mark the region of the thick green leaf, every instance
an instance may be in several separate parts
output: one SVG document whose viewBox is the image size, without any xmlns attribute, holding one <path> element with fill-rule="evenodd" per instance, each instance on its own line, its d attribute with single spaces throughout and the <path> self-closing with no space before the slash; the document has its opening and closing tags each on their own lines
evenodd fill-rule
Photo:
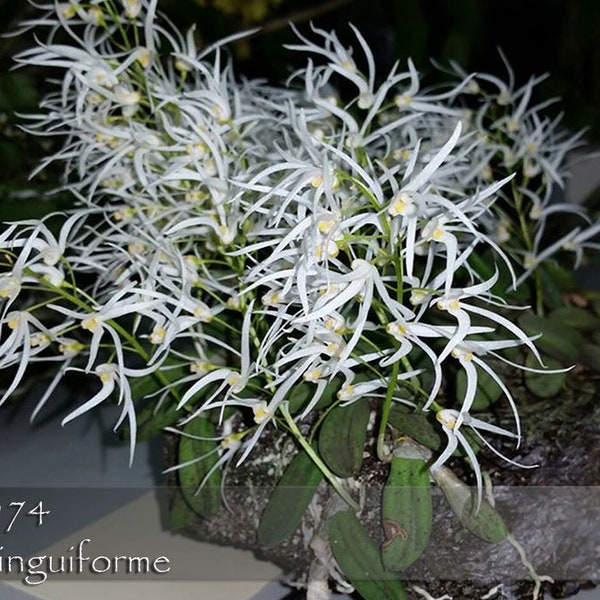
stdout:
<svg viewBox="0 0 600 600">
<path fill-rule="evenodd" d="M 206 477 L 218 460 L 218 454 L 214 451 L 217 447 L 215 426 L 207 418 L 197 417 L 187 423 L 181 432 L 188 435 L 181 435 L 179 441 L 178 460 L 180 465 L 201 457 L 203 458 L 179 470 L 179 483 L 185 500 L 193 510 L 201 516 L 208 517 L 217 513 L 221 505 L 221 474 L 220 469 L 214 469 L 211 475 Z M 214 438 L 212 439 L 195 439 L 197 438 Z"/>
<path fill-rule="evenodd" d="M 560 308 L 552 312 L 549 316 L 552 322 L 568 327 L 572 327 L 581 331 L 593 331 L 600 330 L 600 318 L 596 317 L 593 313 L 585 309 L 577 307 L 570 306 Z"/>
<path fill-rule="evenodd" d="M 475 512 L 476 499 L 474 493 L 472 493 L 468 502 L 464 503 L 459 519 L 464 526 L 475 535 L 487 542 L 493 543 L 497 543 L 505 539 L 508 535 L 508 530 L 505 521 L 495 507 L 490 504 L 486 499 L 483 500 L 477 512 Z"/>
<path fill-rule="evenodd" d="M 581 361 L 588 367 L 595 371 L 600 372 L 600 346 L 595 344 L 587 343 L 581 347 Z"/>
<path fill-rule="evenodd" d="M 563 388 L 566 376 L 565 373 L 539 373 L 528 371 L 524 371 L 524 381 L 527 388 L 534 396 L 541 399 L 553 397 L 559 393 Z M 543 357 L 544 363 L 548 369 L 552 370 L 563 368 L 563 364 L 559 361 L 551 357 Z M 536 358 L 532 355 L 527 355 L 525 366 L 537 369 L 543 368 L 539 364 Z"/>
<path fill-rule="evenodd" d="M 418 412 L 411 412 L 401 407 L 393 406 L 390 412 L 388 422 L 399 432 L 411 438 L 429 448 L 437 452 L 442 451 L 447 442 L 446 438 L 442 431 L 434 423 L 430 417 L 430 413 Z"/>
<path fill-rule="evenodd" d="M 288 399 L 289 403 L 289 409 L 291 414 L 299 414 L 312 399 L 317 389 L 315 384 L 307 382 L 302 382 L 294 388 Z M 341 385 L 340 379 L 334 379 L 325 389 L 322 395 L 314 407 L 314 411 L 322 410 L 331 405 L 335 399 L 335 396 Z"/>
<path fill-rule="evenodd" d="M 407 596 L 399 579 L 395 576 L 385 571 L 381 559 L 379 550 L 372 540 L 367 532 L 352 510 L 343 510 L 331 516 L 327 521 L 329 541 L 336 561 L 345 576 L 365 600 L 407 600 Z"/>
<path fill-rule="evenodd" d="M 269 501 L 261 518 L 257 534 L 259 543 L 267 545 L 275 545 L 284 541 L 296 530 L 322 479 L 323 474 L 307 453 L 301 450 L 292 460 L 284 472 Z"/>
<path fill-rule="evenodd" d="M 536 346 L 546 354 L 559 360 L 565 365 L 570 365 L 577 362 L 579 354 L 579 347 L 585 341 L 580 332 L 573 328 L 567 326 L 552 319 L 540 317 L 531 313 L 524 313 L 518 320 L 519 325 L 528 335 L 532 336 L 542 334 L 540 338 L 535 341 Z"/>
<path fill-rule="evenodd" d="M 170 403 L 165 407 L 161 407 L 161 409 L 155 412 L 155 407 L 150 405 L 146 407 L 138 413 L 139 422 L 137 434 L 137 440 L 142 441 L 152 439 L 161 433 L 164 428 L 171 426 L 176 423 L 177 420 L 182 417 L 182 411 L 177 409 L 176 403 Z"/>
<path fill-rule="evenodd" d="M 411 411 L 405 407 L 397 406 L 393 406 L 390 412 L 388 422 L 393 427 L 400 433 L 439 453 L 443 451 L 447 444 L 447 438 L 435 419 L 435 415 L 432 411 L 427 413 L 419 411 L 415 412 Z M 469 439 L 470 445 L 476 452 L 480 446 L 480 443 L 476 436 L 466 429 L 463 433 Z M 464 454 L 464 450 L 458 448 L 452 455 L 457 456 Z"/>
<path fill-rule="evenodd" d="M 331 410 L 323 422 L 320 431 L 318 445 L 320 455 L 332 472 L 340 477 L 349 477 L 358 471 L 361 466 L 370 412 L 368 399 L 364 398 L 344 407 L 337 406 Z"/>
<path fill-rule="evenodd" d="M 537 271 L 539 275 L 543 293 L 543 298 L 545 305 L 555 309 L 564 305 L 564 293 L 573 288 L 573 283 L 572 274 L 568 273 L 556 264 L 550 263 L 545 263 L 538 266 Z"/>
<path fill-rule="evenodd" d="M 177 531 L 185 528 L 193 524 L 197 520 L 198 516 L 187 503 L 184 498 L 181 489 L 177 488 L 173 497 L 169 512 L 169 531 Z"/>
<path fill-rule="evenodd" d="M 484 498 L 476 511 L 476 491 L 463 483 L 448 467 L 442 467 L 431 472 L 436 483 L 442 490 L 452 510 L 462 525 L 473 534 L 486 541 L 496 543 L 505 539 L 508 535 L 508 529 L 504 520 L 496 508 L 490 504 L 488 500 Z"/>
<path fill-rule="evenodd" d="M 554 261 L 548 261 L 538 266 L 538 268 L 544 275 L 544 279 L 554 284 L 562 293 L 572 291 L 578 289 L 578 283 L 577 278 L 573 270 L 562 267 L 561 265 Z"/>
<path fill-rule="evenodd" d="M 391 463 L 389 475 L 383 492 L 382 521 L 386 539 L 381 549 L 382 561 L 386 570 L 402 571 L 413 563 L 422 555 L 429 541 L 432 523 L 432 502 L 429 472 L 426 459 L 394 456 Z"/>
</svg>

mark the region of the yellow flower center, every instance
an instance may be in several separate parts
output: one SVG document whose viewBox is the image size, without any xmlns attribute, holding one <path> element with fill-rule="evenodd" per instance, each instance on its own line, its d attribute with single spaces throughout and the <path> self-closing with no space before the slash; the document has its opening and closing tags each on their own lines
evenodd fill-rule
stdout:
<svg viewBox="0 0 600 600">
<path fill-rule="evenodd" d="M 224 438 L 221 442 L 221 448 L 226 449 L 238 447 L 245 434 L 244 432 L 239 432 L 237 433 L 233 433 Z"/>
<path fill-rule="evenodd" d="M 17 328 L 21 320 L 21 316 L 19 312 L 14 312 L 9 314 L 7 318 L 8 318 L 7 323 L 8 327 L 13 330 Z"/>
<path fill-rule="evenodd" d="M 469 351 L 465 351 L 458 349 L 455 348 L 451 353 L 452 356 L 457 359 L 463 359 L 467 361 L 472 361 L 473 357 L 473 353 Z"/>
<path fill-rule="evenodd" d="M 520 124 L 518 120 L 513 118 L 507 121 L 507 130 L 509 133 L 513 133 L 519 130 L 520 128 Z"/>
<path fill-rule="evenodd" d="M 281 298 L 280 294 L 277 290 L 272 290 L 263 295 L 261 299 L 263 305 L 268 306 L 274 306 L 281 302 Z"/>
<path fill-rule="evenodd" d="M 523 263 L 525 268 L 531 268 L 535 266 L 536 262 L 535 256 L 531 254 L 526 254 L 524 258 Z"/>
<path fill-rule="evenodd" d="M 99 374 L 99 377 L 102 383 L 107 383 L 113 380 L 114 374 L 110 372 L 104 372 Z"/>
<path fill-rule="evenodd" d="M 238 373 L 233 372 L 228 376 L 227 380 L 227 384 L 233 387 L 237 386 L 241 381 L 242 379 L 241 375 Z"/>
<path fill-rule="evenodd" d="M 96 316 L 91 316 L 86 318 L 81 321 L 81 328 L 93 332 L 97 330 L 101 323 L 100 317 Z"/>
<path fill-rule="evenodd" d="M 153 330 L 149 338 L 150 343 L 155 344 L 159 344 L 163 342 L 165 338 L 166 333 L 166 329 L 162 327 L 158 326 L 153 329 Z"/>
<path fill-rule="evenodd" d="M 18 279 L 12 278 L 8 278 L 0 283 L 0 298 L 13 298 L 17 296 L 20 290 L 20 283 Z"/>
<path fill-rule="evenodd" d="M 272 412 L 268 409 L 268 405 L 263 400 L 259 404 L 253 407 L 254 420 L 256 424 L 260 424 L 272 417 Z"/>
<path fill-rule="evenodd" d="M 67 341 L 59 344 L 59 351 L 66 357 L 71 357 L 75 356 L 84 348 L 83 344 L 75 340 Z"/>
<path fill-rule="evenodd" d="M 412 101 L 412 97 L 408 94 L 400 94 L 395 97 L 394 101 L 397 107 L 400 108 L 404 108 L 409 107 Z"/>
<path fill-rule="evenodd" d="M 69 4 L 71 5 L 65 6 L 62 10 L 62 15 L 64 18 L 69 19 L 73 18 L 76 14 L 78 9 L 79 9 L 79 5 Z"/>
<path fill-rule="evenodd" d="M 336 333 L 342 332 L 345 328 L 345 321 L 343 317 L 337 317 L 329 316 L 326 320 L 324 324 L 325 328 Z"/>
<path fill-rule="evenodd" d="M 436 418 L 438 422 L 452 430 L 456 427 L 456 417 L 448 413 L 446 410 L 442 409 L 436 413 Z"/>
<path fill-rule="evenodd" d="M 397 322 L 391 322 L 386 327 L 386 332 L 396 338 L 400 338 L 405 336 L 407 332 L 406 326 L 401 323 Z"/>
<path fill-rule="evenodd" d="M 423 290 L 419 289 L 416 289 L 411 292 L 411 295 L 409 301 L 413 306 L 422 304 L 426 301 L 427 297 L 427 293 Z"/>
<path fill-rule="evenodd" d="M 127 249 L 128 253 L 134 255 L 138 255 L 143 254 L 146 250 L 147 247 L 145 243 L 141 242 L 136 242 L 128 244 Z"/>
<path fill-rule="evenodd" d="M 333 219 L 326 219 L 319 221 L 317 227 L 320 233 L 324 235 L 330 234 L 336 225 L 336 221 Z"/>
<path fill-rule="evenodd" d="M 414 201 L 411 195 L 405 192 L 401 192 L 395 195 L 387 210 L 389 215 L 393 217 L 400 215 L 405 216 L 411 216 L 415 214 L 416 208 Z"/>
<path fill-rule="evenodd" d="M 149 50 L 146 48 L 140 48 L 137 56 L 137 60 L 142 66 L 142 67 L 146 68 L 149 66 L 151 58 L 151 54 Z"/>
<path fill-rule="evenodd" d="M 174 63 L 176 69 L 181 72 L 183 73 L 191 71 L 192 69 L 191 65 L 184 59 L 180 58 L 177 58 Z"/>
<path fill-rule="evenodd" d="M 434 240 L 439 241 L 444 237 L 445 231 L 443 227 L 439 225 L 433 230 L 431 236 Z"/>
<path fill-rule="evenodd" d="M 303 379 L 306 381 L 312 382 L 316 382 L 321 378 L 323 374 L 322 369 L 321 369 L 317 367 L 317 368 L 310 369 L 303 374 Z"/>
<path fill-rule="evenodd" d="M 211 365 L 209 363 L 202 361 L 197 361 L 193 363 L 189 366 L 190 372 L 200 375 L 207 373 L 211 369 Z"/>
<path fill-rule="evenodd" d="M 232 296 L 227 299 L 227 307 L 234 310 L 239 310 L 241 305 L 240 304 L 239 298 L 235 297 Z"/>
<path fill-rule="evenodd" d="M 30 341 L 30 347 L 38 347 L 43 346 L 49 344 L 51 340 L 49 336 L 40 332 L 38 332 L 31 336 Z"/>
<path fill-rule="evenodd" d="M 337 393 L 337 398 L 342 401 L 352 398 L 355 393 L 355 389 L 353 385 L 349 384 L 345 384 Z"/>
<path fill-rule="evenodd" d="M 454 310 L 460 310 L 460 304 L 458 299 L 453 299 L 449 300 L 445 299 L 440 299 L 437 303 L 437 308 L 441 310 L 445 310 L 449 311 Z"/>
<path fill-rule="evenodd" d="M 214 318 L 208 306 L 202 303 L 195 307 L 193 312 L 194 316 L 198 318 L 202 322 L 208 323 Z"/>
<path fill-rule="evenodd" d="M 394 150 L 392 155 L 394 159 L 400 162 L 405 162 L 409 160 L 411 155 L 411 151 L 406 148 L 402 148 L 404 149 L 400 149 Z"/>
</svg>

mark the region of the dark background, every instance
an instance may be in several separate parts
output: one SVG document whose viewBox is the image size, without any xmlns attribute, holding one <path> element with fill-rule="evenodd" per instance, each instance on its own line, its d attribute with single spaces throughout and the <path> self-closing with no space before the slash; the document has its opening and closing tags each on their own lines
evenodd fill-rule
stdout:
<svg viewBox="0 0 600 600">
<path fill-rule="evenodd" d="M 517 84 L 524 84 L 531 75 L 549 72 L 551 76 L 539 86 L 537 100 L 558 96 L 564 99 L 550 110 L 565 112 L 564 124 L 573 130 L 588 127 L 587 138 L 593 142 L 600 142 L 600 2 L 596 0 L 301 0 L 159 0 L 159 9 L 166 13 L 184 30 L 195 22 L 200 43 L 213 41 L 233 32 L 257 26 L 263 29 L 257 34 L 233 46 L 237 72 L 250 76 L 265 77 L 274 83 L 281 83 L 295 66 L 302 65 L 307 55 L 282 50 L 282 44 L 295 42 L 287 22 L 294 21 L 305 32 L 310 22 L 327 29 L 336 29 L 341 40 L 350 42 L 353 38 L 347 24 L 348 20 L 359 28 L 374 50 L 380 76 L 384 76 L 397 58 L 403 67 L 409 55 L 430 84 L 443 79 L 431 64 L 430 57 L 445 65 L 451 58 L 470 71 L 486 71 L 506 79 L 506 71 L 497 50 L 500 46 L 515 70 Z M 19 121 L 13 111 L 34 111 L 43 93 L 47 74 L 30 69 L 10 72 L 12 54 L 32 44 L 31 35 L 24 35 L 0 39 L 0 159 L 2 166 L 0 194 L 29 186 L 26 176 L 48 149 L 41 146 L 40 141 L 18 131 L 14 126 Z M 26 1 L 0 0 L 0 33 L 8 33 L 21 20 L 36 13 Z M 35 181 L 38 186 L 51 185 L 56 175 L 51 170 Z"/>
</svg>

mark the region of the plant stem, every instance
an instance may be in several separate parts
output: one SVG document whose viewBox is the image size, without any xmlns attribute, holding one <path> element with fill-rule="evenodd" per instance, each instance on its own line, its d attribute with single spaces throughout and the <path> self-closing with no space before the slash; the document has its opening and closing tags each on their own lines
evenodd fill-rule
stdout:
<svg viewBox="0 0 600 600">
<path fill-rule="evenodd" d="M 377 440 L 377 454 L 380 460 L 387 462 L 391 461 L 391 454 L 384 451 L 384 446 L 385 434 L 391 408 L 393 394 L 399 372 L 399 363 L 397 360 L 393 365 L 385 399 L 383 404 Z"/>
<path fill-rule="evenodd" d="M 353 510 L 358 511 L 359 507 L 343 486 L 342 483 L 329 469 L 310 445 L 299 429 L 289 412 L 287 403 L 283 403 L 279 408 L 284 417 L 287 425 L 291 433 L 320 470 L 329 481 L 338 494 Z"/>
</svg>

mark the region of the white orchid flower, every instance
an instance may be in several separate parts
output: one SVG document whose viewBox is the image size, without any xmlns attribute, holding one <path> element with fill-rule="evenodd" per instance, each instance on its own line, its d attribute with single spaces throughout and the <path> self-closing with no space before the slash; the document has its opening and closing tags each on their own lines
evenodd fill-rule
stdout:
<svg viewBox="0 0 600 600">
<path fill-rule="evenodd" d="M 442 453 L 430 467 L 432 472 L 443 466 L 460 444 L 466 454 L 476 477 L 477 497 L 476 512 L 481 505 L 483 490 L 483 480 L 480 467 L 475 453 L 466 437 L 460 430 L 463 425 L 469 427 L 491 450 L 505 461 L 523 468 L 534 468 L 538 465 L 524 465 L 513 461 L 499 452 L 481 435 L 480 430 L 502 436 L 518 439 L 517 434 L 503 428 L 485 422 L 472 416 L 468 413 L 449 409 L 442 409 L 437 412 L 436 417 L 448 439 L 448 444 Z"/>
<path fill-rule="evenodd" d="M 457 326 L 454 334 L 440 355 L 438 359 L 441 362 L 461 343 L 469 333 L 471 325 L 470 313 L 482 316 L 486 319 L 503 327 L 512 333 L 519 341 L 530 349 L 541 364 L 543 364 L 538 351 L 528 336 L 510 320 L 496 312 L 463 301 L 466 297 L 481 298 L 487 302 L 491 301 L 483 295 L 489 291 L 498 280 L 498 270 L 489 280 L 465 288 L 452 290 L 436 299 L 432 300 L 431 305 L 435 305 L 439 309 L 447 312 L 457 319 Z"/>
<path fill-rule="evenodd" d="M 91 410 L 103 402 L 112 395 L 113 391 L 118 387 L 118 404 L 123 406 L 120 416 L 114 428 L 116 430 L 127 417 L 129 427 L 130 449 L 130 466 L 133 462 L 136 444 L 137 426 L 136 415 L 129 382 L 126 376 L 127 371 L 119 365 L 112 363 L 99 364 L 95 369 L 95 373 L 99 378 L 102 384 L 101 389 L 91 398 L 67 415 L 62 422 L 62 426 Z"/>
<path fill-rule="evenodd" d="M 119 366 L 124 365 L 122 342 L 118 331 L 109 324 L 110 320 L 130 314 L 143 315 L 156 322 L 160 322 L 162 318 L 159 307 L 164 306 L 164 297 L 144 290 L 136 290 L 133 286 L 119 291 L 111 297 L 109 301 L 92 312 L 77 311 L 53 304 L 47 306 L 57 313 L 70 317 L 78 321 L 81 328 L 91 333 L 92 337 L 89 347 L 89 359 L 84 371 L 89 372 L 96 360 L 102 339 L 107 334 L 114 344 Z M 148 296 L 152 299 L 145 300 L 143 296 Z"/>
<path fill-rule="evenodd" d="M 210 408 L 218 405 L 224 408 L 227 404 L 227 400 L 232 396 L 244 390 L 250 378 L 253 365 L 250 354 L 250 335 L 252 312 L 254 302 L 252 300 L 246 310 L 242 327 L 239 354 L 240 365 L 239 370 L 227 367 L 219 368 L 202 375 L 185 393 L 179 402 L 177 408 L 180 409 L 207 386 L 214 382 L 221 381 L 219 387 L 204 402 L 200 408 L 184 419 L 184 424 Z M 219 399 L 214 403 L 215 399 Z"/>
<path fill-rule="evenodd" d="M 49 346 L 63 326 L 48 328 L 38 319 L 28 311 L 9 311 L 2 319 L 0 325 L 6 325 L 10 331 L 9 335 L 5 338 L 0 346 L 0 368 L 6 368 L 17 364 L 16 371 L 10 384 L 0 398 L 0 406 L 4 403 L 17 388 L 22 379 L 29 364 L 35 356 L 39 354 Z"/>
</svg>

